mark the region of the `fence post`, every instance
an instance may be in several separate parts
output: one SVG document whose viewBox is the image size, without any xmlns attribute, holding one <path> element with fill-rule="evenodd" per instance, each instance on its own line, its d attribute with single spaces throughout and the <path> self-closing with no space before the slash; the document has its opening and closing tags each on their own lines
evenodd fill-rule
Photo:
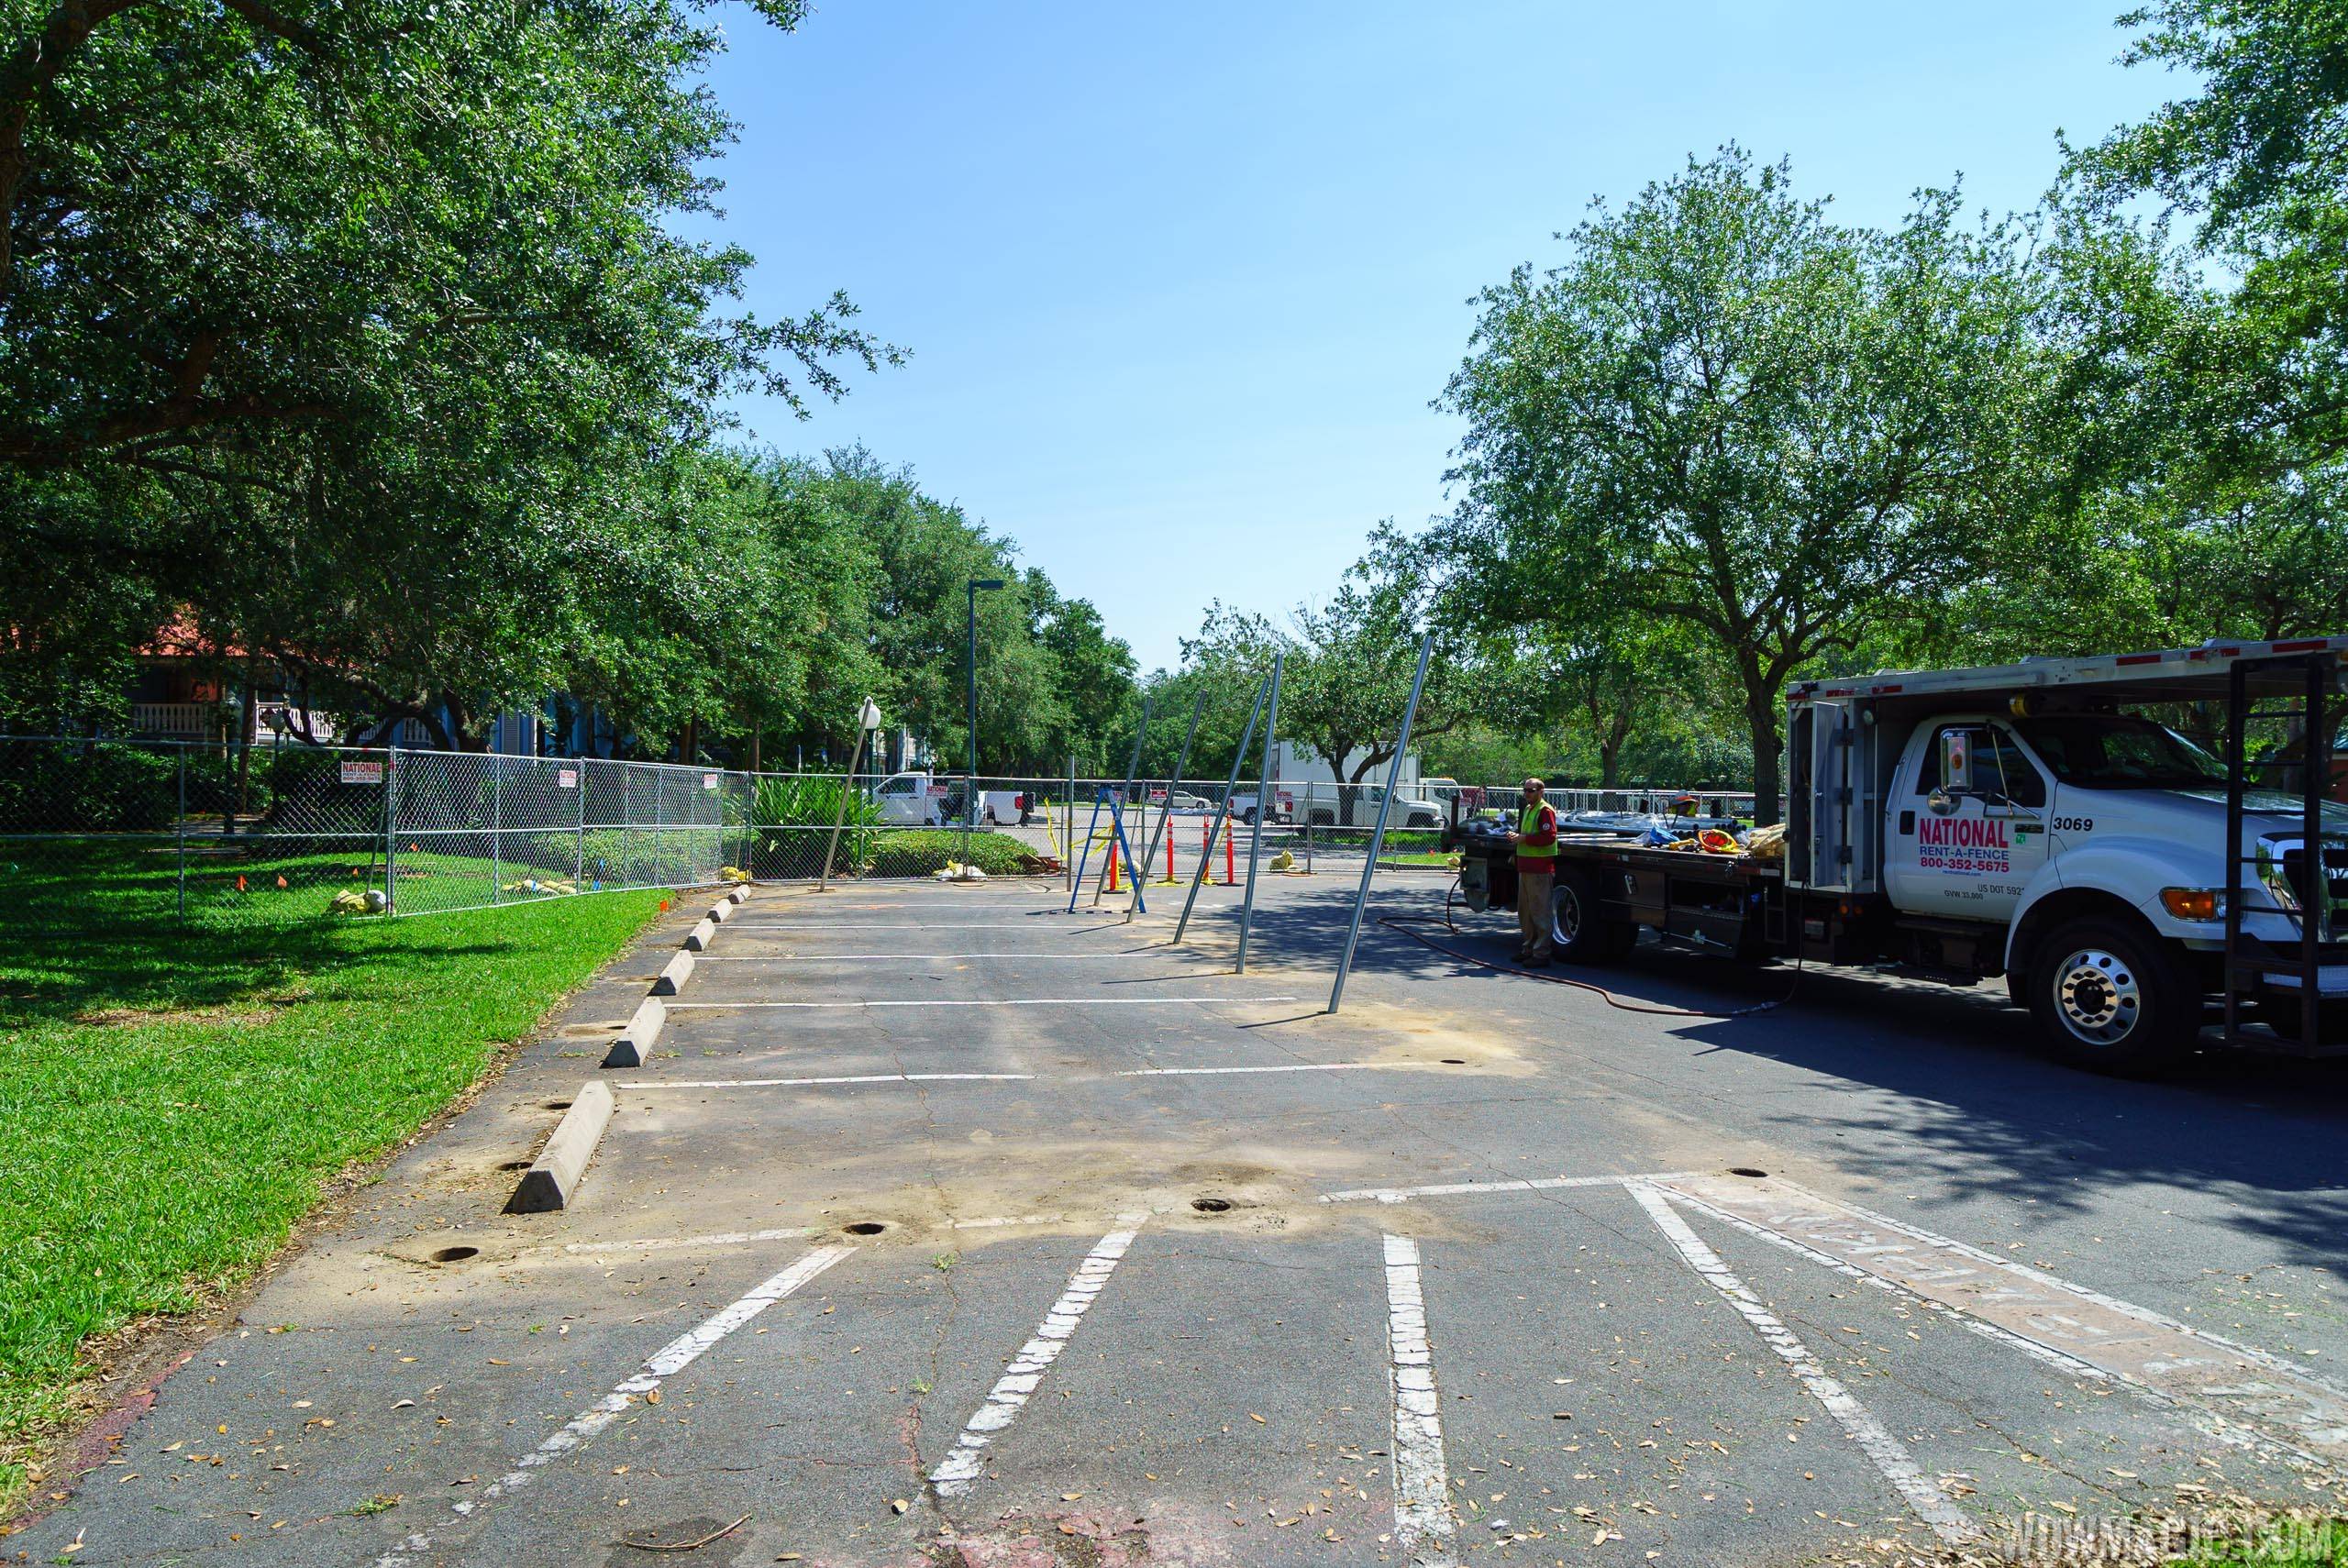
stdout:
<svg viewBox="0 0 2348 1568">
<path fill-rule="evenodd" d="M 1224 795 L 1213 807 L 1198 871 L 1194 876 L 1172 942 L 1181 942 L 1202 880 L 1211 879 L 1212 851 L 1218 836 L 1223 837 L 1229 864 L 1231 804 L 1246 755 L 1268 695 L 1268 679 L 1259 679 L 1258 689 L 1243 734 L 1237 746 Z M 1257 813 L 1260 820 L 1263 811 L 1263 803 L 1259 790 Z"/>
<path fill-rule="evenodd" d="M 489 785 L 492 807 L 491 838 L 492 842 L 492 877 L 490 903 L 493 907 L 502 901 L 502 848 L 501 827 L 502 800 L 500 754 L 492 751 L 489 755 Z"/>
<path fill-rule="evenodd" d="M 1276 805 L 1274 762 L 1277 708 L 1284 660 L 1284 649 L 1276 649 L 1267 707 L 1262 770 L 1258 785 L 1257 819 L 1251 837 L 1249 868 L 1244 894 L 1235 973 L 1244 975 L 1252 925 L 1252 916 L 1263 830 Z"/>
<path fill-rule="evenodd" d="M 575 760 L 574 774 L 578 800 L 575 863 L 573 883 L 574 893 L 585 880 L 583 872 L 585 810 L 588 790 L 586 759 L 582 756 Z"/>
<path fill-rule="evenodd" d="M 1203 711 L 1207 691 L 1202 684 L 1197 695 L 1191 718 L 1189 724 L 1173 775 L 1168 780 L 1166 801 L 1160 812 L 1158 823 L 1149 834 L 1144 852 L 1145 862 L 1154 858 L 1157 838 L 1168 833 L 1168 825 L 1173 811 L 1172 802 L 1187 764 Z M 1173 880 L 1169 863 L 1168 880 Z"/>
<path fill-rule="evenodd" d="M 1069 786 L 1063 831 L 1063 837 L 1066 847 L 1063 858 L 1067 886 L 1072 893 L 1075 889 L 1075 848 L 1073 817 L 1076 795 L 1077 766 L 1073 751 L 1069 754 Z"/>
<path fill-rule="evenodd" d="M 1413 682 L 1379 810 L 1326 1012 L 1336 1014 L 1355 952 L 1391 803 L 1405 756 L 1430 658 L 1433 634 L 1423 635 Z"/>
<path fill-rule="evenodd" d="M 384 865 L 384 894 L 386 914 L 396 915 L 396 823 L 397 747 L 395 742 L 387 747 L 385 776 L 384 825 L 385 842 Z"/>
<path fill-rule="evenodd" d="M 1119 812 L 1128 804 L 1149 721 L 1154 694 L 1146 690 L 1135 742 L 1130 755 L 1127 771 L 1118 797 Z M 1107 879 L 1105 864 L 1102 878 L 1096 883 L 1092 903 L 1098 906 Z"/>
<path fill-rule="evenodd" d="M 177 854 L 177 885 L 176 889 L 177 917 L 183 924 L 186 915 L 186 879 L 187 870 L 185 819 L 187 814 L 186 769 L 186 749 L 183 746 L 177 753 L 177 778 L 178 811 L 175 825 Z"/>
</svg>

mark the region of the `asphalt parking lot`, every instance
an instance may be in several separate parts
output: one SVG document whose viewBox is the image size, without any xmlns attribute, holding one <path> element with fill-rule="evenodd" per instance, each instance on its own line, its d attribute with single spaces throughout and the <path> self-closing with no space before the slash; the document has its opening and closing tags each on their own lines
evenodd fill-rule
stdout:
<svg viewBox="0 0 2348 1568">
<path fill-rule="evenodd" d="M 1246 973 L 1232 973 L 1236 893 L 1215 889 L 1181 948 L 1165 897 L 1130 923 L 1041 884 L 761 889 L 719 933 L 643 1067 L 599 1072 L 602 1046 L 681 933 L 674 922 L 586 992 L 471 1110 L 399 1160 L 194 1349 L 114 1445 L 13 1552 L 43 1562 L 647 1562 L 646 1546 L 684 1546 L 694 1564 L 1788 1563 L 1996 1537 L 2014 1517 L 2091 1519 L 2240 1493 L 2309 1502 L 2348 1463 L 2348 1076 L 2341 1067 L 2219 1059 L 2176 1081 L 2131 1085 L 2085 1077 L 2034 1056 L 1999 988 L 1966 991 L 1642 951 L 1601 979 L 1629 1008 L 1724 1010 L 1792 999 L 1736 1019 L 1629 1010 L 1590 992 L 1470 965 L 1371 925 L 1335 1018 L 1322 1016 L 1351 878 L 1268 878 Z M 620 1109 L 568 1211 L 507 1217 L 512 1181 L 580 1083 L 610 1082 Z M 1373 908 L 1401 917 L 1439 912 L 1443 879 L 1381 877 Z M 1493 917 L 1442 938 L 1504 958 L 1513 927 Z"/>
</svg>

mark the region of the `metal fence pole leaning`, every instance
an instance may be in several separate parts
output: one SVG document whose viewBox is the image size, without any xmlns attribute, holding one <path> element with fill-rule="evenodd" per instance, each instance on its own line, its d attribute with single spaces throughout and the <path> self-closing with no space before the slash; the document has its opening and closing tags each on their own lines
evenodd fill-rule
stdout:
<svg viewBox="0 0 2348 1568">
<path fill-rule="evenodd" d="M 853 787 L 856 767 L 861 753 L 865 731 L 860 728 L 852 747 L 848 768 L 841 782 L 835 823 L 830 835 L 824 865 L 819 877 L 818 892 L 826 891 L 838 840 L 843 828 L 848 795 Z"/>
<path fill-rule="evenodd" d="M 1157 848 L 1160 838 L 1167 831 L 1173 810 L 1174 795 L 1183 776 L 1203 711 L 1206 694 L 1203 685 L 1197 694 L 1193 711 L 1173 774 L 1168 780 L 1166 801 L 1160 810 L 1156 829 L 1149 834 L 1142 856 L 1145 865 L 1154 865 Z"/>
<path fill-rule="evenodd" d="M 1423 636 L 1413 683 L 1379 807 L 1326 1011 L 1331 1014 L 1337 1012 L 1361 928 L 1367 902 L 1401 765 L 1408 749 L 1412 729 L 1426 674 L 1432 646 L 1432 632 Z"/>
<path fill-rule="evenodd" d="M 1063 860 L 1063 869 L 1068 887 L 1072 894 L 1075 889 L 1075 847 L 1073 816 L 1076 799 L 1077 767 L 1075 756 L 1072 750 L 1069 756 L 1069 787 L 1063 827 L 1063 839 L 1066 846 Z"/>
<path fill-rule="evenodd" d="M 1150 717 L 1153 695 L 1146 690 L 1140 720 L 1119 798 L 1119 809 L 1129 800 Z M 1092 902 L 1095 907 L 1099 904 L 1107 882 L 1110 862 L 1105 856 L 1102 870 L 1096 883 Z M 1124 846 L 1130 856 L 1130 845 Z"/>
<path fill-rule="evenodd" d="M 1252 917 L 1264 825 L 1275 810 L 1276 799 L 1272 793 L 1277 710 L 1284 661 L 1284 650 L 1276 650 L 1267 706 L 1262 768 L 1257 793 L 1257 807 L 1250 847 L 1247 876 L 1241 913 L 1240 929 L 1235 973 L 1244 974 L 1252 926 Z"/>
<path fill-rule="evenodd" d="M 1268 678 L 1259 679 L 1258 689 L 1245 730 L 1235 750 L 1224 798 L 1214 806 L 1200 864 L 1194 876 L 1172 941 L 1178 943 L 1181 940 L 1203 878 L 1208 875 L 1213 847 L 1230 816 L 1230 804 L 1246 751 L 1264 707 L 1268 689 Z"/>
</svg>

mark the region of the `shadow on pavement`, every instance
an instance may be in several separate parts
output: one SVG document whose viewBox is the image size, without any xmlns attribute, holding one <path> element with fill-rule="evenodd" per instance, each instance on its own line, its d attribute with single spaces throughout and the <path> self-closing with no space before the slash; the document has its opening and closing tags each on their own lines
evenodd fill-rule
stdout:
<svg viewBox="0 0 2348 1568">
<path fill-rule="evenodd" d="M 1723 1010 L 1794 996 L 1785 1007 L 1742 1019 L 1683 1019 L 1615 1011 L 1591 993 L 1468 964 L 1376 922 L 1377 916 L 1434 918 L 1428 933 L 1449 945 L 1506 963 L 1516 935 L 1507 915 L 1454 911 L 1457 934 L 1442 928 L 1443 889 L 1379 879 L 1355 959 L 1355 976 L 1510 989 L 1507 1006 L 1579 1023 L 1601 1016 L 1613 1024 L 1585 1048 L 1703 1099 L 1715 1117 L 1723 1099 L 1752 1089 L 1746 1131 L 1822 1152 L 1849 1174 L 1888 1185 L 1928 1182 L 1946 1197 L 2031 1197 L 2052 1214 L 2084 1207 L 2091 1193 L 2141 1183 L 2221 1195 L 2233 1208 L 2226 1222 L 2289 1244 L 2306 1264 L 2348 1268 L 2348 1060 L 2316 1062 L 2209 1048 L 2160 1081 L 2125 1081 L 2090 1075 L 2042 1055 L 2032 1021 L 2010 1005 L 2001 981 L 1965 989 L 1855 970 L 1758 966 L 1664 948 L 1650 937 L 1623 963 L 1551 971 L 1601 987 L 1630 1003 Z M 1257 908 L 1255 937 L 1268 959 L 1335 967 L 1355 884 L 1349 880 Z M 1810 1082 L 1712 1070 L 1720 1055 L 1798 1068 Z"/>
</svg>

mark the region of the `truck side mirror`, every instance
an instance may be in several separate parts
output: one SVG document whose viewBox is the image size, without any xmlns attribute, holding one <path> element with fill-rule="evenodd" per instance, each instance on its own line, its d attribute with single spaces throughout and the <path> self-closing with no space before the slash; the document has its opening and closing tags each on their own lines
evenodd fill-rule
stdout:
<svg viewBox="0 0 2348 1568">
<path fill-rule="evenodd" d="M 1941 732 L 1939 738 L 1941 790 L 1951 795 L 1972 793 L 1975 790 L 1971 752 L 1968 733 L 1960 728 L 1949 728 Z"/>
</svg>

